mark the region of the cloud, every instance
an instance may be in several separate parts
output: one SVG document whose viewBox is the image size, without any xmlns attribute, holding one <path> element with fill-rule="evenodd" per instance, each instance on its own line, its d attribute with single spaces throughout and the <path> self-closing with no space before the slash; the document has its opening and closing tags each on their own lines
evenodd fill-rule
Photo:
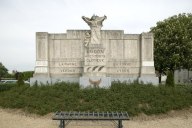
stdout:
<svg viewBox="0 0 192 128">
<path fill-rule="evenodd" d="M 138 0 L 75 0 L 0 0 L 0 61 L 10 70 L 30 70 L 34 69 L 35 59 L 35 33 L 38 32 L 61 33 L 65 33 L 67 29 L 89 29 L 89 26 L 82 21 L 81 16 L 86 16 L 91 17 L 94 13 L 100 16 L 107 15 L 107 20 L 103 23 L 104 25 L 102 29 L 118 29 L 123 30 L 127 33 L 139 33 L 149 31 L 151 27 L 155 26 L 156 22 L 164 19 L 176 14 L 184 12 L 192 12 L 192 4 L 191 0 L 147 0 L 144 1 Z"/>
</svg>

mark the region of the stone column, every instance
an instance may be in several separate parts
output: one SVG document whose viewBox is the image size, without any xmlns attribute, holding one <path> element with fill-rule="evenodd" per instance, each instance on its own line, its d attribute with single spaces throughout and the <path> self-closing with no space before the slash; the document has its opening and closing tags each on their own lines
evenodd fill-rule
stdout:
<svg viewBox="0 0 192 128">
<path fill-rule="evenodd" d="M 36 35 L 36 58 L 35 71 L 34 76 L 31 80 L 30 78 L 30 84 L 32 84 L 36 81 L 41 81 L 41 83 L 46 84 L 51 82 L 50 78 L 49 67 L 49 50 L 48 33 L 46 32 L 37 32 Z"/>
<path fill-rule="evenodd" d="M 141 83 L 141 81 L 145 83 L 153 83 L 158 84 L 158 79 L 155 74 L 154 61 L 153 50 L 154 46 L 153 42 L 154 38 L 153 40 L 153 34 L 151 33 L 142 33 L 141 36 L 141 71 L 139 80 Z"/>
</svg>

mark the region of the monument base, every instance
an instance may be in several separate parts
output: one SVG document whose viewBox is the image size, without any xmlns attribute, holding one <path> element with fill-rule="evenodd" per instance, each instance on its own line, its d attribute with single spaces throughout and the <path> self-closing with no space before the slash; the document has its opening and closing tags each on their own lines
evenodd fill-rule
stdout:
<svg viewBox="0 0 192 128">
<path fill-rule="evenodd" d="M 58 83 L 64 82 L 71 83 L 79 83 L 79 77 L 67 77 L 53 78 L 48 77 L 44 76 L 40 76 L 36 77 L 30 78 L 30 85 L 33 86 L 34 84 L 41 85 L 46 85 Z"/>
<path fill-rule="evenodd" d="M 140 83 L 147 84 L 158 85 L 159 83 L 158 77 L 152 76 L 142 76 L 138 78 L 139 77 L 111 77 L 95 76 L 91 77 L 86 76 L 82 77 L 68 77 L 52 78 L 44 76 L 40 76 L 36 77 L 30 78 L 30 85 L 33 86 L 34 84 L 41 85 L 46 85 L 58 83 L 64 82 L 71 83 L 78 83 L 83 87 L 110 87 L 112 82 L 117 82 L 130 84 L 138 81 Z"/>
<path fill-rule="evenodd" d="M 138 77 L 116 77 L 114 78 L 115 77 L 111 78 L 111 82 L 115 82 L 126 83 L 128 84 L 133 83 L 138 81 Z"/>
<path fill-rule="evenodd" d="M 52 83 L 51 80 L 51 78 L 50 77 L 42 76 L 37 76 L 39 77 L 34 77 L 30 78 L 30 85 L 36 85 L 34 84 L 41 85 L 47 85 Z"/>
<path fill-rule="evenodd" d="M 85 77 L 80 77 L 80 78 L 79 82 L 80 86 L 85 87 L 110 87 L 111 85 L 111 77 L 104 77 L 100 76 L 102 77 L 97 76 L 91 77 L 83 76 Z"/>
<path fill-rule="evenodd" d="M 159 83 L 159 81 L 158 77 L 152 76 L 148 75 L 150 76 L 143 76 L 139 77 L 138 81 L 139 79 L 139 83 L 147 84 L 158 85 Z"/>
</svg>

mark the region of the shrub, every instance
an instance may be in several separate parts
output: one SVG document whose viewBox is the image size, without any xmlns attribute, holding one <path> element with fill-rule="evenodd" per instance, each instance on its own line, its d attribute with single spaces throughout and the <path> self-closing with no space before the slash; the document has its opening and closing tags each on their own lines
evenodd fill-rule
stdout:
<svg viewBox="0 0 192 128">
<path fill-rule="evenodd" d="M 171 110 L 186 108 L 192 106 L 192 99 L 191 101 L 192 93 L 192 86 L 187 85 L 179 86 L 176 85 L 174 88 L 168 88 L 164 86 L 160 86 L 144 85 L 136 83 L 130 84 L 116 82 L 118 83 L 113 83 L 109 89 L 101 88 L 89 88 L 81 89 L 79 85 L 75 83 L 58 83 L 54 85 L 29 86 L 25 85 L 21 86 L 15 86 L 5 91 L 0 91 L 0 106 L 8 108 L 21 108 L 29 112 L 36 113 L 42 115 L 52 112 L 61 111 L 99 111 L 97 112 L 106 111 L 126 111 L 132 116 L 136 115 L 142 112 L 149 115 L 154 114 L 165 113 Z"/>
<path fill-rule="evenodd" d="M 33 78 L 33 75 L 34 71 L 24 71 L 26 72 L 22 72 L 23 76 L 24 81 L 25 80 L 29 80 L 32 76 Z"/>
<path fill-rule="evenodd" d="M 174 76 L 172 71 L 169 71 L 168 74 L 166 81 L 166 86 L 174 87 L 175 83 L 174 82 Z"/>
<path fill-rule="evenodd" d="M 18 76 L 17 84 L 20 85 L 24 85 L 24 78 L 23 80 L 24 77 L 22 73 L 19 73 Z"/>
<path fill-rule="evenodd" d="M 16 85 L 14 84 L 0 84 L 0 92 L 9 90 Z"/>
</svg>

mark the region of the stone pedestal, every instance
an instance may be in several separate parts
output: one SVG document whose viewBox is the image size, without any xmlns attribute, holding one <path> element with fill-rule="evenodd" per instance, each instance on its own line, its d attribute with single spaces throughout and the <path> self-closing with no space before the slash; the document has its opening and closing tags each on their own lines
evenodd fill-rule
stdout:
<svg viewBox="0 0 192 128">
<path fill-rule="evenodd" d="M 106 48 L 104 48 L 102 44 L 98 43 L 100 44 L 89 44 L 86 48 L 85 46 L 85 51 L 84 56 L 85 54 L 84 63 L 83 77 L 80 77 L 80 85 L 83 87 L 109 87 L 111 84 L 111 79 L 110 77 L 106 77 Z"/>
</svg>

